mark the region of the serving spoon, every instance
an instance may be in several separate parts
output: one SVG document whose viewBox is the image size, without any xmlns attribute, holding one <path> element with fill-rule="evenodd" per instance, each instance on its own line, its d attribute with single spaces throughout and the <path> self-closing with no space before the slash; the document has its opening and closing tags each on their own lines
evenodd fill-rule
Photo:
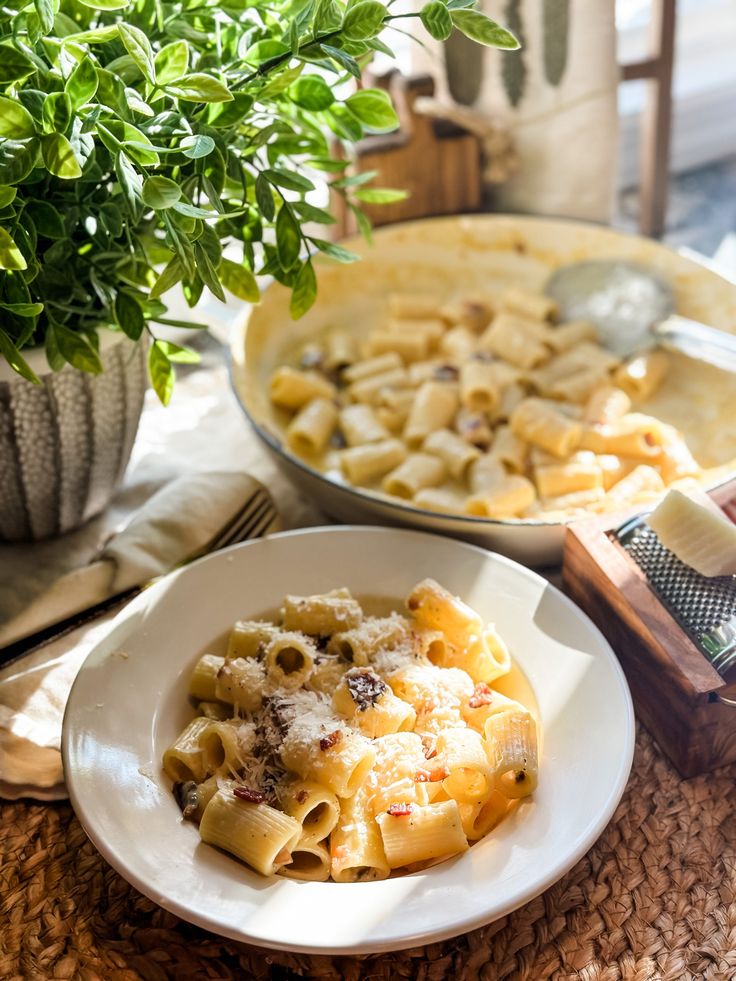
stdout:
<svg viewBox="0 0 736 981">
<path fill-rule="evenodd" d="M 726 370 L 736 372 L 736 336 L 674 313 L 675 305 L 672 289 L 663 278 L 644 265 L 622 260 L 591 260 L 560 267 L 547 282 L 544 292 L 558 303 L 561 321 L 587 320 L 597 327 L 604 346 L 620 356 L 627 357 L 661 344 Z"/>
</svg>

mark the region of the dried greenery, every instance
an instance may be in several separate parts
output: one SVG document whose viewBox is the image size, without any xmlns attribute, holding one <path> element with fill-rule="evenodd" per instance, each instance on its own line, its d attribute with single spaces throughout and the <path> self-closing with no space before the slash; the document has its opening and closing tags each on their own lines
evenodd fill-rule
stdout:
<svg viewBox="0 0 736 981">
<path fill-rule="evenodd" d="M 313 304 L 317 288 L 312 256 L 321 251 L 337 261 L 352 261 L 352 254 L 311 230 L 334 221 L 329 212 L 312 204 L 315 184 L 323 174 L 334 192 L 344 195 L 365 234 L 370 230 L 359 203 L 394 201 L 401 192 L 369 186 L 372 175 L 350 176 L 346 159 L 336 159 L 335 138 L 348 146 L 366 135 L 395 129 L 398 121 L 388 96 L 382 90 L 354 89 L 363 65 L 378 51 L 392 53 L 379 35 L 397 21 L 418 18 L 433 37 L 444 40 L 455 28 L 481 44 L 516 48 L 515 37 L 472 8 L 475 0 L 430 0 L 420 12 L 399 13 L 377 0 L 86 0 L 9 0 L 0 11 L 0 353 L 20 375 L 37 381 L 22 352 L 43 343 L 49 365 L 56 371 L 68 362 L 85 372 L 101 372 L 97 327 L 110 326 L 136 340 L 150 334 L 149 367 L 153 385 L 164 403 L 170 399 L 174 362 L 194 358 L 190 351 L 155 337 L 156 324 L 172 324 L 161 296 L 179 282 L 190 307 L 196 304 L 205 286 L 223 301 L 226 290 L 247 301 L 258 301 L 257 274 L 270 276 L 291 289 L 291 313 L 297 318 Z M 223 243 L 239 245 L 224 258 Z"/>
</svg>

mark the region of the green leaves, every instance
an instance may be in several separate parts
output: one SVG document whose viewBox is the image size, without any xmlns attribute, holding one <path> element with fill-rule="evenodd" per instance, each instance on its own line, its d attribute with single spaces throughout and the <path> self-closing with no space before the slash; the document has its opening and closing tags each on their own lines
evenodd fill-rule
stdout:
<svg viewBox="0 0 736 981">
<path fill-rule="evenodd" d="M 12 237 L 4 228 L 0 227 L 0 269 L 11 270 L 25 270 L 27 267 L 27 263 Z"/>
<path fill-rule="evenodd" d="M 254 275 L 251 270 L 230 260 L 223 258 L 220 263 L 219 274 L 223 285 L 227 290 L 240 299 L 252 303 L 257 303 L 260 298 L 260 291 Z"/>
<path fill-rule="evenodd" d="M 0 352 L 13 369 L 20 375 L 30 382 L 36 384 L 40 384 L 40 381 L 22 356 L 15 344 L 9 336 L 4 330 L 0 329 Z"/>
<path fill-rule="evenodd" d="M 371 188 L 359 188 L 353 192 L 353 197 L 365 203 L 379 205 L 394 203 L 403 200 L 408 196 L 406 191 L 399 189 L 377 188 L 369 187 Z"/>
<path fill-rule="evenodd" d="M 299 257 L 301 242 L 301 236 L 299 227 L 289 206 L 285 202 L 279 211 L 276 221 L 276 242 L 278 257 L 282 269 L 289 270 L 294 266 Z"/>
<path fill-rule="evenodd" d="M 96 10 L 109 11 L 120 10 L 129 5 L 130 0 L 78 0 L 85 6 Z"/>
<path fill-rule="evenodd" d="M 398 127 L 399 121 L 388 94 L 384 90 L 374 89 L 363 89 L 350 96 L 344 103 L 352 114 L 356 116 L 366 129 L 376 133 L 392 131 Z M 363 0 L 359 7 L 371 2 L 371 0 Z"/>
<path fill-rule="evenodd" d="M 313 111 L 319 111 L 329 108 L 334 101 L 334 96 L 330 88 L 322 77 L 317 75 L 308 75 L 299 77 L 288 89 L 291 100 L 301 107 Z"/>
<path fill-rule="evenodd" d="M 114 309 L 116 321 L 126 335 L 134 340 L 139 340 L 143 331 L 145 322 L 141 306 L 133 296 L 121 289 L 116 295 Z"/>
<path fill-rule="evenodd" d="M 41 145 L 44 164 L 50 173 L 64 180 L 72 180 L 81 176 L 82 171 L 70 141 L 60 133 L 53 133 L 43 138 Z"/>
<path fill-rule="evenodd" d="M 171 363 L 164 349 L 162 342 L 154 341 L 151 345 L 148 356 L 148 365 L 149 375 L 153 388 L 163 405 L 168 405 L 173 391 L 174 379 L 174 371 Z"/>
<path fill-rule="evenodd" d="M 171 84 L 167 86 L 169 92 L 182 100 L 194 102 L 215 103 L 231 101 L 233 96 L 222 82 L 209 75 L 201 73 L 194 73 L 184 77 L 175 84 Z"/>
<path fill-rule="evenodd" d="M 425 28 L 430 35 L 437 40 L 445 40 L 451 35 L 453 27 L 452 19 L 448 10 L 442 0 L 430 0 L 430 2 L 425 4 L 420 11 L 420 18 Z"/>
<path fill-rule="evenodd" d="M 144 181 L 142 191 L 142 199 L 144 204 L 155 210 L 163 210 L 173 207 L 182 197 L 181 187 L 171 179 L 161 176 L 153 176 Z"/>
<path fill-rule="evenodd" d="M 23 140 L 33 136 L 35 132 L 35 126 L 32 117 L 20 102 L 4 97 L 0 97 L 0 137 L 4 139 Z"/>
<path fill-rule="evenodd" d="M 96 70 L 90 58 L 85 56 L 69 77 L 65 86 L 65 90 L 70 99 L 72 107 L 75 111 L 90 101 L 97 91 L 98 81 Z"/>
<path fill-rule="evenodd" d="M 57 346 L 62 357 L 72 365 L 80 370 L 93 374 L 99 374 L 104 369 L 99 355 L 84 334 L 76 332 L 60 323 L 54 323 L 53 330 Z"/>
<path fill-rule="evenodd" d="M 362 40 L 375 37 L 381 31 L 387 11 L 383 4 L 375 0 L 362 0 L 349 9 L 345 15 L 342 26 L 342 32 L 348 40 Z"/>
<path fill-rule="evenodd" d="M 178 40 L 164 46 L 156 55 L 154 64 L 156 80 L 159 85 L 165 85 L 182 78 L 187 72 L 189 56 L 189 46 L 185 40 Z"/>
<path fill-rule="evenodd" d="M 57 92 L 47 96 L 43 105 L 43 123 L 44 131 L 50 133 L 65 133 L 71 120 L 72 108 L 70 96 L 65 92 Z"/>
<path fill-rule="evenodd" d="M 126 49 L 146 80 L 151 84 L 156 84 L 156 72 L 154 64 L 154 54 L 149 41 L 145 33 L 135 26 L 121 22 L 118 26 L 120 37 Z"/>
<path fill-rule="evenodd" d="M 0 43 L 0 84 L 7 84 L 24 78 L 35 71 L 35 67 L 32 61 L 23 53 L 9 43 Z"/>
<path fill-rule="evenodd" d="M 513 34 L 480 12 L 473 10 L 460 9 L 451 11 L 452 22 L 465 36 L 483 45 L 510 50 L 517 50 L 520 46 L 519 42 Z"/>
<path fill-rule="evenodd" d="M 309 310 L 315 301 L 317 293 L 317 282 L 311 260 L 307 260 L 301 266 L 293 285 L 290 303 L 290 314 L 293 319 L 297 319 Z"/>
</svg>

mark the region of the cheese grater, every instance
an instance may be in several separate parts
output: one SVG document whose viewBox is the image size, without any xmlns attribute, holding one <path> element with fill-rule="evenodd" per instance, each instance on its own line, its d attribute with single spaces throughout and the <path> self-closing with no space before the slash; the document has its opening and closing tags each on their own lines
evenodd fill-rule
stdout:
<svg viewBox="0 0 736 981">
<path fill-rule="evenodd" d="M 686 565 L 661 544 L 657 535 L 640 515 L 626 522 L 610 535 L 631 557 L 644 573 L 650 588 L 710 663 L 723 678 L 736 661 L 736 576 L 705 577 Z"/>
<path fill-rule="evenodd" d="M 570 523 L 566 532 L 562 576 L 564 588 L 597 625 L 609 641 L 625 673 L 638 716 L 685 778 L 736 761 L 736 577 L 705 578 L 688 567 L 667 550 L 642 516 L 629 512 L 592 517 Z M 710 500 L 736 522 L 736 480 L 732 480 L 709 492 Z"/>
</svg>

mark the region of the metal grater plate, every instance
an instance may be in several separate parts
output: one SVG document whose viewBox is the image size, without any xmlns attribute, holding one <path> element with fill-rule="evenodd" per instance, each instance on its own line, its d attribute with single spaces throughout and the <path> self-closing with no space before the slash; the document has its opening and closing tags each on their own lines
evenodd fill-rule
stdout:
<svg viewBox="0 0 736 981">
<path fill-rule="evenodd" d="M 723 675 L 736 661 L 736 577 L 732 576 L 710 578 L 703 576 L 685 564 L 661 544 L 655 532 L 639 517 L 620 527 L 612 536 L 629 554 L 643 571 L 652 590 L 713 666 Z"/>
</svg>

